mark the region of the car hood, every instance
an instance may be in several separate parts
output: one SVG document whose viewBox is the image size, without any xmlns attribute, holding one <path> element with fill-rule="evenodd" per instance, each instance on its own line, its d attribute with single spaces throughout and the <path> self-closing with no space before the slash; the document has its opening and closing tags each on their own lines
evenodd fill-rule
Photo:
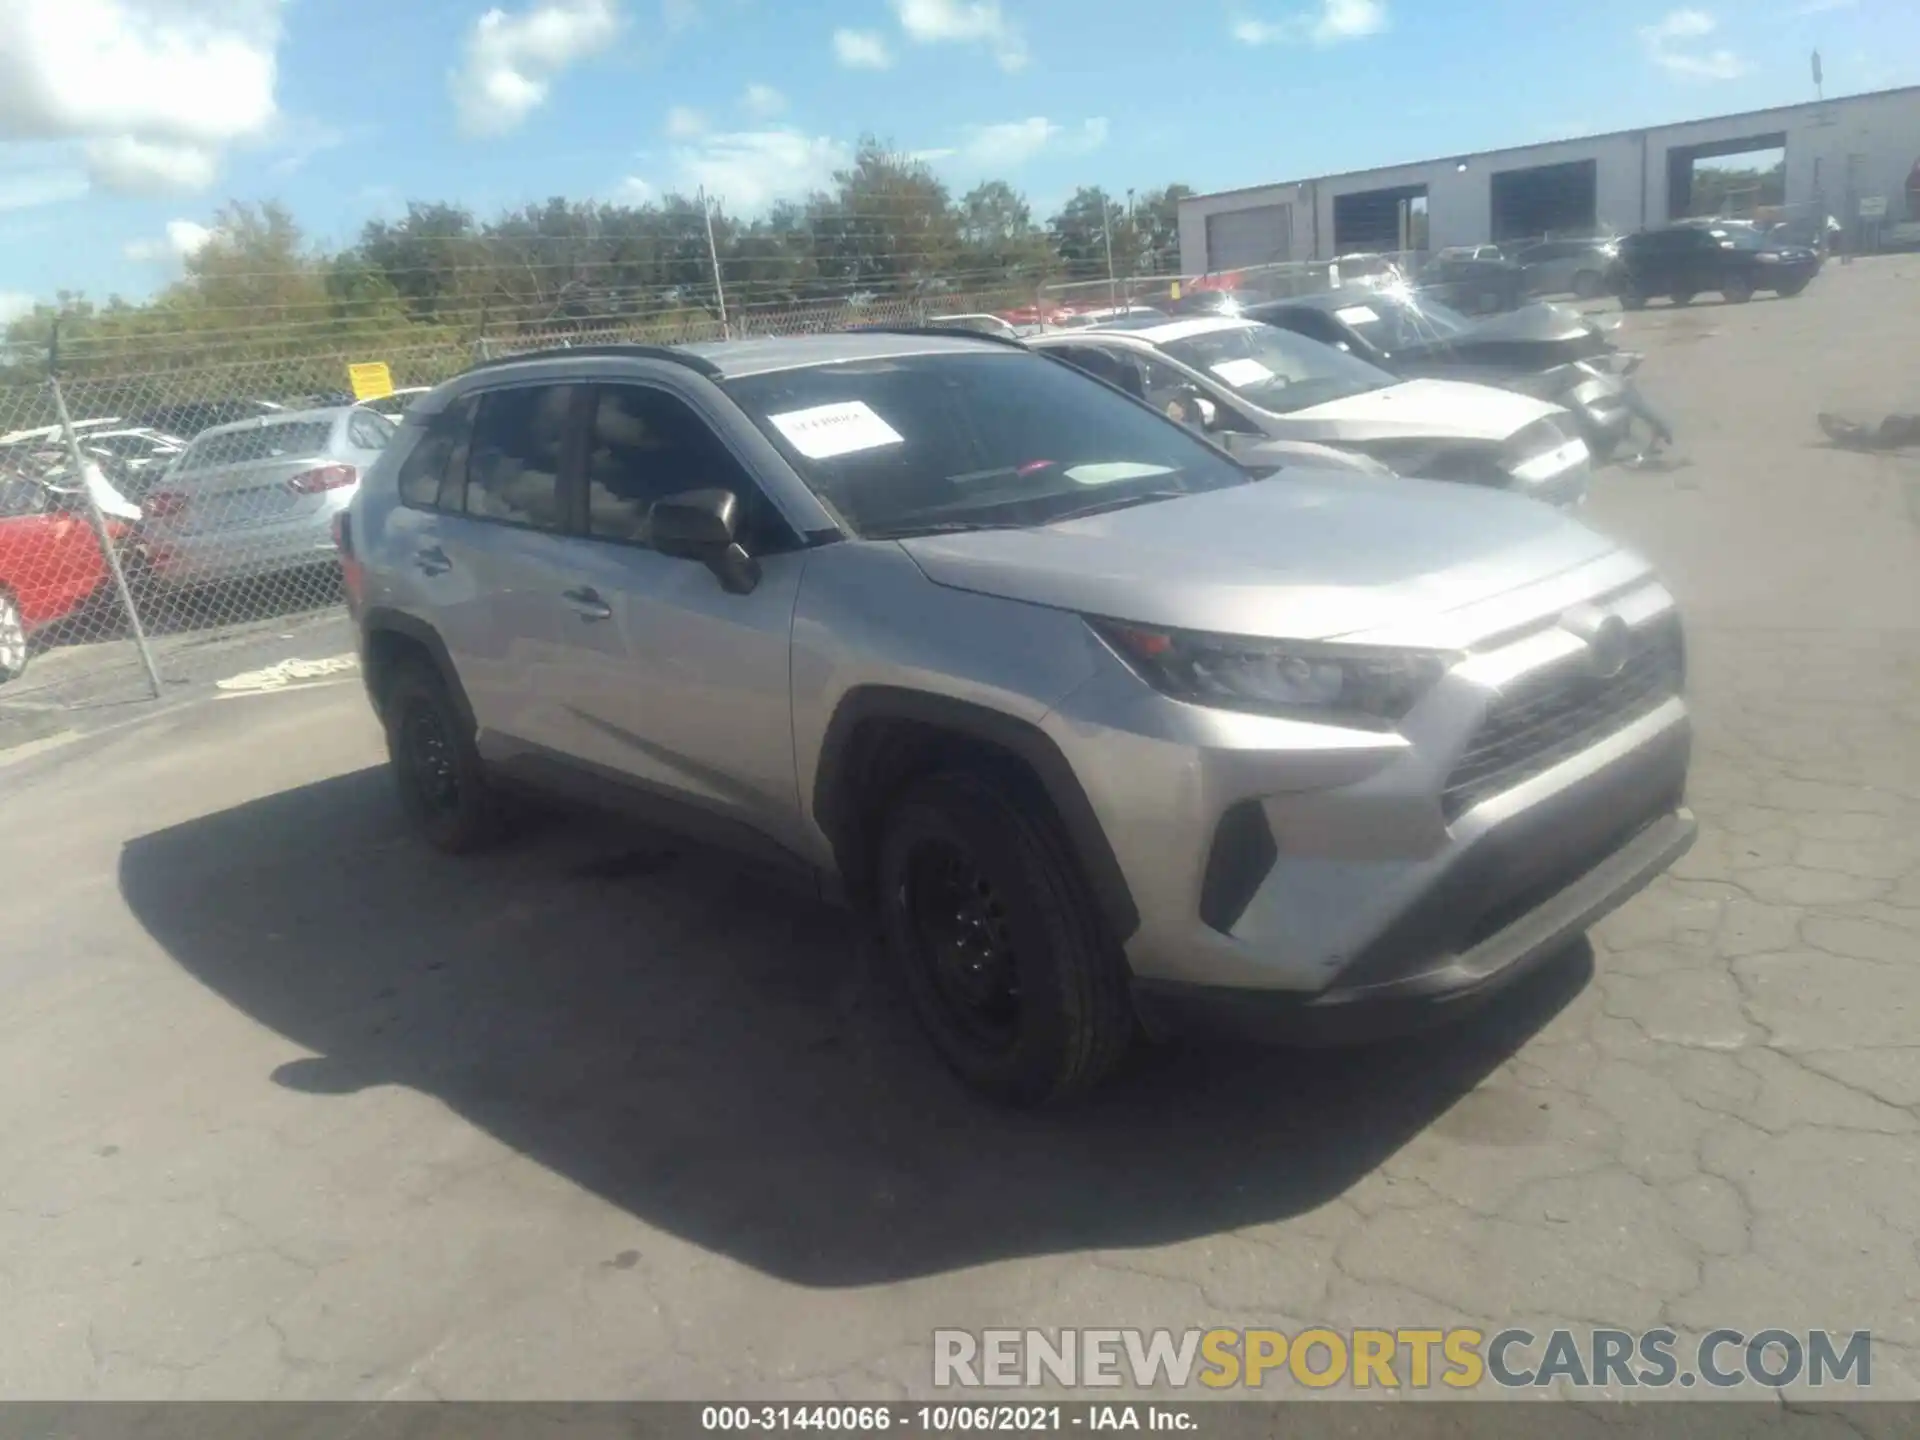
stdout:
<svg viewBox="0 0 1920 1440">
<path fill-rule="evenodd" d="M 1554 405 L 1507 390 L 1450 380 L 1423 378 L 1408 381 L 1284 415 L 1286 437 L 1334 444 L 1372 440 L 1445 438 L 1502 442 L 1530 424 L 1555 414 Z"/>
<path fill-rule="evenodd" d="M 933 583 L 1089 615 L 1175 628 L 1276 638 L 1325 639 L 1379 632 L 1445 637 L 1444 644 L 1470 644 L 1475 633 L 1534 619 L 1534 614 L 1504 614 L 1484 602 L 1611 558 L 1623 563 L 1626 580 L 1645 571 L 1644 563 L 1545 504 L 1492 489 L 1353 474 L 1290 470 L 1273 479 L 1041 527 L 920 537 L 899 541 Z M 1446 615 L 1472 610 L 1471 632 L 1444 625 Z"/>
<path fill-rule="evenodd" d="M 1474 325 L 1466 338 L 1483 340 L 1524 341 L 1536 343 L 1578 341 L 1593 336 L 1604 336 L 1602 329 L 1586 316 L 1558 305 L 1535 303 L 1485 319 Z"/>
</svg>

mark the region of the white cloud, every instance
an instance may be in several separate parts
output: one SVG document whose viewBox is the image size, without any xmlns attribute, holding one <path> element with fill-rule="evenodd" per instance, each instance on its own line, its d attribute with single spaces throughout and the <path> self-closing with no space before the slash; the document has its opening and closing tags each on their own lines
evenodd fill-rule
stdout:
<svg viewBox="0 0 1920 1440">
<path fill-rule="evenodd" d="M 99 187 L 122 194 L 154 195 L 205 190 L 214 182 L 218 167 L 218 151 L 191 143 L 157 142 L 123 136 L 88 144 L 85 154 L 90 176 Z"/>
<path fill-rule="evenodd" d="M 700 20 L 699 0 L 662 0 L 661 9 L 662 21 L 669 33 L 677 33 L 687 30 Z"/>
<path fill-rule="evenodd" d="M 265 136 L 276 123 L 275 93 L 282 0 L 0 0 L 0 141 L 77 140 L 88 142 L 87 163 L 95 185 L 140 192 L 211 184 L 224 146 Z"/>
<path fill-rule="evenodd" d="M 1299 12 L 1271 21 L 1248 17 L 1235 21 L 1231 33 L 1239 43 L 1251 46 L 1306 43 L 1324 47 L 1381 33 L 1390 26 L 1385 0 L 1322 0 L 1317 11 Z"/>
<path fill-rule="evenodd" d="M 626 204 L 645 204 L 657 199 L 658 193 L 654 186 L 639 176 L 629 176 L 624 178 L 616 189 L 616 198 Z"/>
<path fill-rule="evenodd" d="M 1002 12 L 1000 0 L 891 0 L 906 37 L 918 44 L 975 43 L 989 45 L 1002 69 L 1014 72 L 1025 67 L 1029 58 L 1023 34 Z"/>
<path fill-rule="evenodd" d="M 1085 154 L 1101 147 L 1108 139 L 1109 123 L 1104 117 L 1087 120 L 1077 127 L 1063 126 L 1043 116 L 975 127 L 957 153 L 969 163 L 982 168 L 1016 168 L 1046 151 L 1058 154 Z"/>
<path fill-rule="evenodd" d="M 1650 59 L 1671 74 L 1688 79 L 1728 80 L 1746 74 L 1750 66 L 1730 49 L 1677 48 L 1675 42 L 1702 41 L 1716 32 L 1718 25 L 1714 16 L 1692 8 L 1670 11 L 1659 23 L 1641 28 L 1640 34 Z"/>
<path fill-rule="evenodd" d="M 845 68 L 882 70 L 892 67 L 893 58 L 883 38 L 875 32 L 840 29 L 834 33 L 833 41 L 837 62 Z"/>
<path fill-rule="evenodd" d="M 709 135 L 697 145 L 676 149 L 672 162 L 683 189 L 704 188 L 709 197 L 737 215 L 759 212 L 778 199 L 800 197 L 831 184 L 833 173 L 852 165 L 852 149 L 842 142 L 825 137 L 811 137 L 788 127 L 767 130 Z"/>
<path fill-rule="evenodd" d="M 708 127 L 706 118 L 700 111 L 684 106 L 675 106 L 667 113 L 666 132 L 670 137 L 678 139 L 691 139 L 704 133 Z"/>
<path fill-rule="evenodd" d="M 164 239 L 141 239 L 129 243 L 123 248 L 127 258 L 137 261 L 182 260 L 196 254 L 214 238 L 214 232 L 208 228 L 187 220 L 173 220 L 166 225 Z"/>
<path fill-rule="evenodd" d="M 467 39 L 463 64 L 451 79 L 452 91 L 461 126 L 471 136 L 499 135 L 517 127 L 548 98 L 553 80 L 570 66 L 608 46 L 618 33 L 619 19 L 612 0 L 547 0 L 515 15 L 495 7 L 481 16 Z"/>
<path fill-rule="evenodd" d="M 0 326 L 5 326 L 31 313 L 36 303 L 34 297 L 23 292 L 9 291 L 0 291 Z"/>
<path fill-rule="evenodd" d="M 787 106 L 787 99 L 780 91 L 769 85 L 754 83 L 747 86 L 741 103 L 748 112 L 758 118 L 770 118 L 782 112 Z"/>
</svg>

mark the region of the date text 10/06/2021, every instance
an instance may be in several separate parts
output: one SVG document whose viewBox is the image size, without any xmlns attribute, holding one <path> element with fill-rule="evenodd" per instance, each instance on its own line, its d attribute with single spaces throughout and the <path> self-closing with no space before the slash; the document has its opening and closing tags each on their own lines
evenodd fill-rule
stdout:
<svg viewBox="0 0 1920 1440">
<path fill-rule="evenodd" d="M 843 1434 L 1049 1433 L 1076 1430 L 1190 1433 L 1200 1429 L 1191 1407 L 1143 1402 L 1069 1405 L 959 1404 L 908 1405 L 902 1404 L 817 1405 L 767 1404 L 712 1405 L 701 1408 L 700 1427 L 705 1432 L 821 1431 Z"/>
</svg>

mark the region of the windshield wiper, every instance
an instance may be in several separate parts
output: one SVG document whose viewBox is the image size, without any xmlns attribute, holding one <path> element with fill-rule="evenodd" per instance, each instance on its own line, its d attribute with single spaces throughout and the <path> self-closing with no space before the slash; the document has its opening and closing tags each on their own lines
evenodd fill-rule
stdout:
<svg viewBox="0 0 1920 1440">
<path fill-rule="evenodd" d="M 863 539 L 893 540 L 943 534 L 1032 529 L 1034 525 L 1003 522 L 971 521 L 949 521 L 866 529 L 860 532 Z"/>
<path fill-rule="evenodd" d="M 1104 500 L 1052 516 L 1044 523 L 1049 525 L 1110 512 L 1145 504 L 1183 497 L 1196 492 L 1181 490 L 1156 490 Z"/>
</svg>

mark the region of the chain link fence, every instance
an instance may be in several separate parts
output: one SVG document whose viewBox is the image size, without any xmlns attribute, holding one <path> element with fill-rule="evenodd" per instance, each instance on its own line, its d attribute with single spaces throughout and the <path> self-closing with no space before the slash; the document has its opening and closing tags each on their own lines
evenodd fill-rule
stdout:
<svg viewBox="0 0 1920 1440">
<path fill-rule="evenodd" d="M 1014 317 L 1040 304 L 1034 284 L 984 292 L 920 294 L 736 311 L 696 309 L 635 319 L 552 323 L 451 343 L 365 354 L 311 351 L 289 342 L 278 355 L 235 362 L 151 348 L 109 356 L 70 354 L 59 373 L 36 384 L 0 387 L 0 719 L 21 711 L 131 705 L 242 668 L 350 651 L 332 527 L 413 397 L 481 360 L 554 347 L 627 342 L 670 343 L 833 331 L 861 326 L 938 324 L 946 316 Z M 356 401 L 350 366 L 382 364 L 393 393 Z"/>
</svg>

